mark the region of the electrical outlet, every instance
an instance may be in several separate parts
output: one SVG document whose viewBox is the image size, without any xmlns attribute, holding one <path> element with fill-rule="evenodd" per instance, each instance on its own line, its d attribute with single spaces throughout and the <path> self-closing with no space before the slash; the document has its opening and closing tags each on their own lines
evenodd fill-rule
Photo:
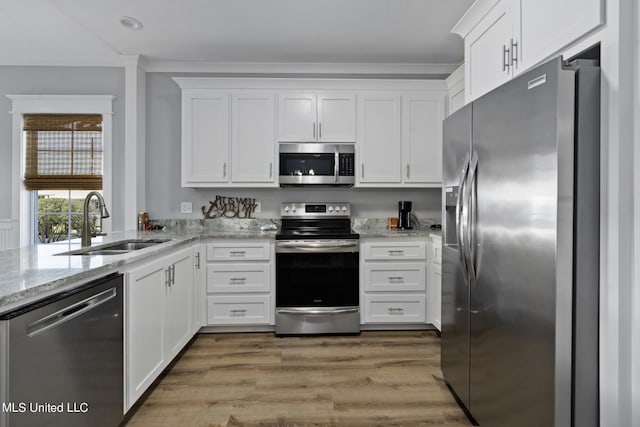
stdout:
<svg viewBox="0 0 640 427">
<path fill-rule="evenodd" d="M 261 211 L 261 202 L 257 202 L 259 201 L 255 202 L 255 208 L 254 213 L 260 213 Z"/>
<path fill-rule="evenodd" d="M 181 213 L 192 213 L 192 202 L 181 202 Z"/>
</svg>

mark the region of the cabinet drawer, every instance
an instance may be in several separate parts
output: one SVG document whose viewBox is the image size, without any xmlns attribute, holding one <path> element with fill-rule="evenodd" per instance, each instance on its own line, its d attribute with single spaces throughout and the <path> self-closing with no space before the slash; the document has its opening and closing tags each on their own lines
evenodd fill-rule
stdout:
<svg viewBox="0 0 640 427">
<path fill-rule="evenodd" d="M 425 292 L 425 284 L 426 280 L 425 263 L 415 263 L 407 262 L 403 263 L 379 262 L 377 263 L 365 263 L 364 272 L 364 287 L 365 291 L 412 291 Z"/>
<path fill-rule="evenodd" d="M 364 319 L 366 323 L 424 323 L 426 320 L 425 296 L 420 294 L 412 295 L 397 295 L 386 294 L 382 295 L 365 295 Z"/>
<path fill-rule="evenodd" d="M 207 261 L 240 261 L 245 260 L 249 261 L 256 260 L 270 260 L 270 245 L 267 241 L 263 243 L 213 243 L 207 245 Z"/>
<path fill-rule="evenodd" d="M 207 291 L 210 293 L 227 293 L 250 292 L 270 292 L 271 265 L 267 263 L 249 263 L 227 264 L 209 263 L 207 266 Z"/>
<path fill-rule="evenodd" d="M 212 325 L 258 324 L 272 324 L 272 314 L 274 310 L 271 303 L 271 299 L 270 295 L 224 296 L 213 295 L 207 297 L 207 324 Z"/>
<path fill-rule="evenodd" d="M 413 260 L 426 260 L 426 242 L 415 241 L 413 242 L 366 242 L 363 244 L 364 256 L 366 260 L 396 260 L 400 259 Z"/>
</svg>

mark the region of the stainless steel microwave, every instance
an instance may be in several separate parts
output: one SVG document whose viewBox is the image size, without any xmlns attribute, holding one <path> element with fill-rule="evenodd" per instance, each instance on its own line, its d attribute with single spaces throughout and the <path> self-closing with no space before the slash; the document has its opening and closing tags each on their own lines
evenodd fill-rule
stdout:
<svg viewBox="0 0 640 427">
<path fill-rule="evenodd" d="M 279 143 L 279 182 L 281 187 L 313 185 L 326 186 L 353 186 L 355 182 L 355 149 L 354 144 L 299 143 Z"/>
</svg>

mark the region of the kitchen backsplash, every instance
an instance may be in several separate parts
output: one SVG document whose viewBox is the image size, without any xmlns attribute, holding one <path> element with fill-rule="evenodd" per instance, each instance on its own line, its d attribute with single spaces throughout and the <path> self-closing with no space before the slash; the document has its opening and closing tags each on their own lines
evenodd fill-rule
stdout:
<svg viewBox="0 0 640 427">
<path fill-rule="evenodd" d="M 441 207 L 441 189 L 368 189 L 358 188 L 336 189 L 307 188 L 303 189 L 294 188 L 252 189 L 205 189 L 181 188 L 170 195 L 155 194 L 155 187 L 150 187 L 147 193 L 147 205 L 144 210 L 148 211 L 152 219 L 203 219 L 201 207 L 208 208 L 217 195 L 245 198 L 254 198 L 261 204 L 261 211 L 253 214 L 256 219 L 280 218 L 281 202 L 350 202 L 352 210 L 352 218 L 386 218 L 398 215 L 398 200 L 409 200 L 413 202 L 413 213 L 419 218 L 431 218 L 439 222 Z M 194 211 L 190 214 L 180 213 L 180 202 L 191 202 Z"/>
</svg>

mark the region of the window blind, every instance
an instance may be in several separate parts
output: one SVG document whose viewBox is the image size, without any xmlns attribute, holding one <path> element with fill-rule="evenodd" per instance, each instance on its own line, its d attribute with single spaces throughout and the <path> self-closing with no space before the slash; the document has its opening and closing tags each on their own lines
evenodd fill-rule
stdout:
<svg viewBox="0 0 640 427">
<path fill-rule="evenodd" d="M 24 183 L 27 190 L 40 190 L 44 189 L 97 190 L 102 189 L 102 163 L 103 159 L 102 116 L 94 114 L 26 114 L 23 116 L 26 145 L 25 174 Z"/>
</svg>

